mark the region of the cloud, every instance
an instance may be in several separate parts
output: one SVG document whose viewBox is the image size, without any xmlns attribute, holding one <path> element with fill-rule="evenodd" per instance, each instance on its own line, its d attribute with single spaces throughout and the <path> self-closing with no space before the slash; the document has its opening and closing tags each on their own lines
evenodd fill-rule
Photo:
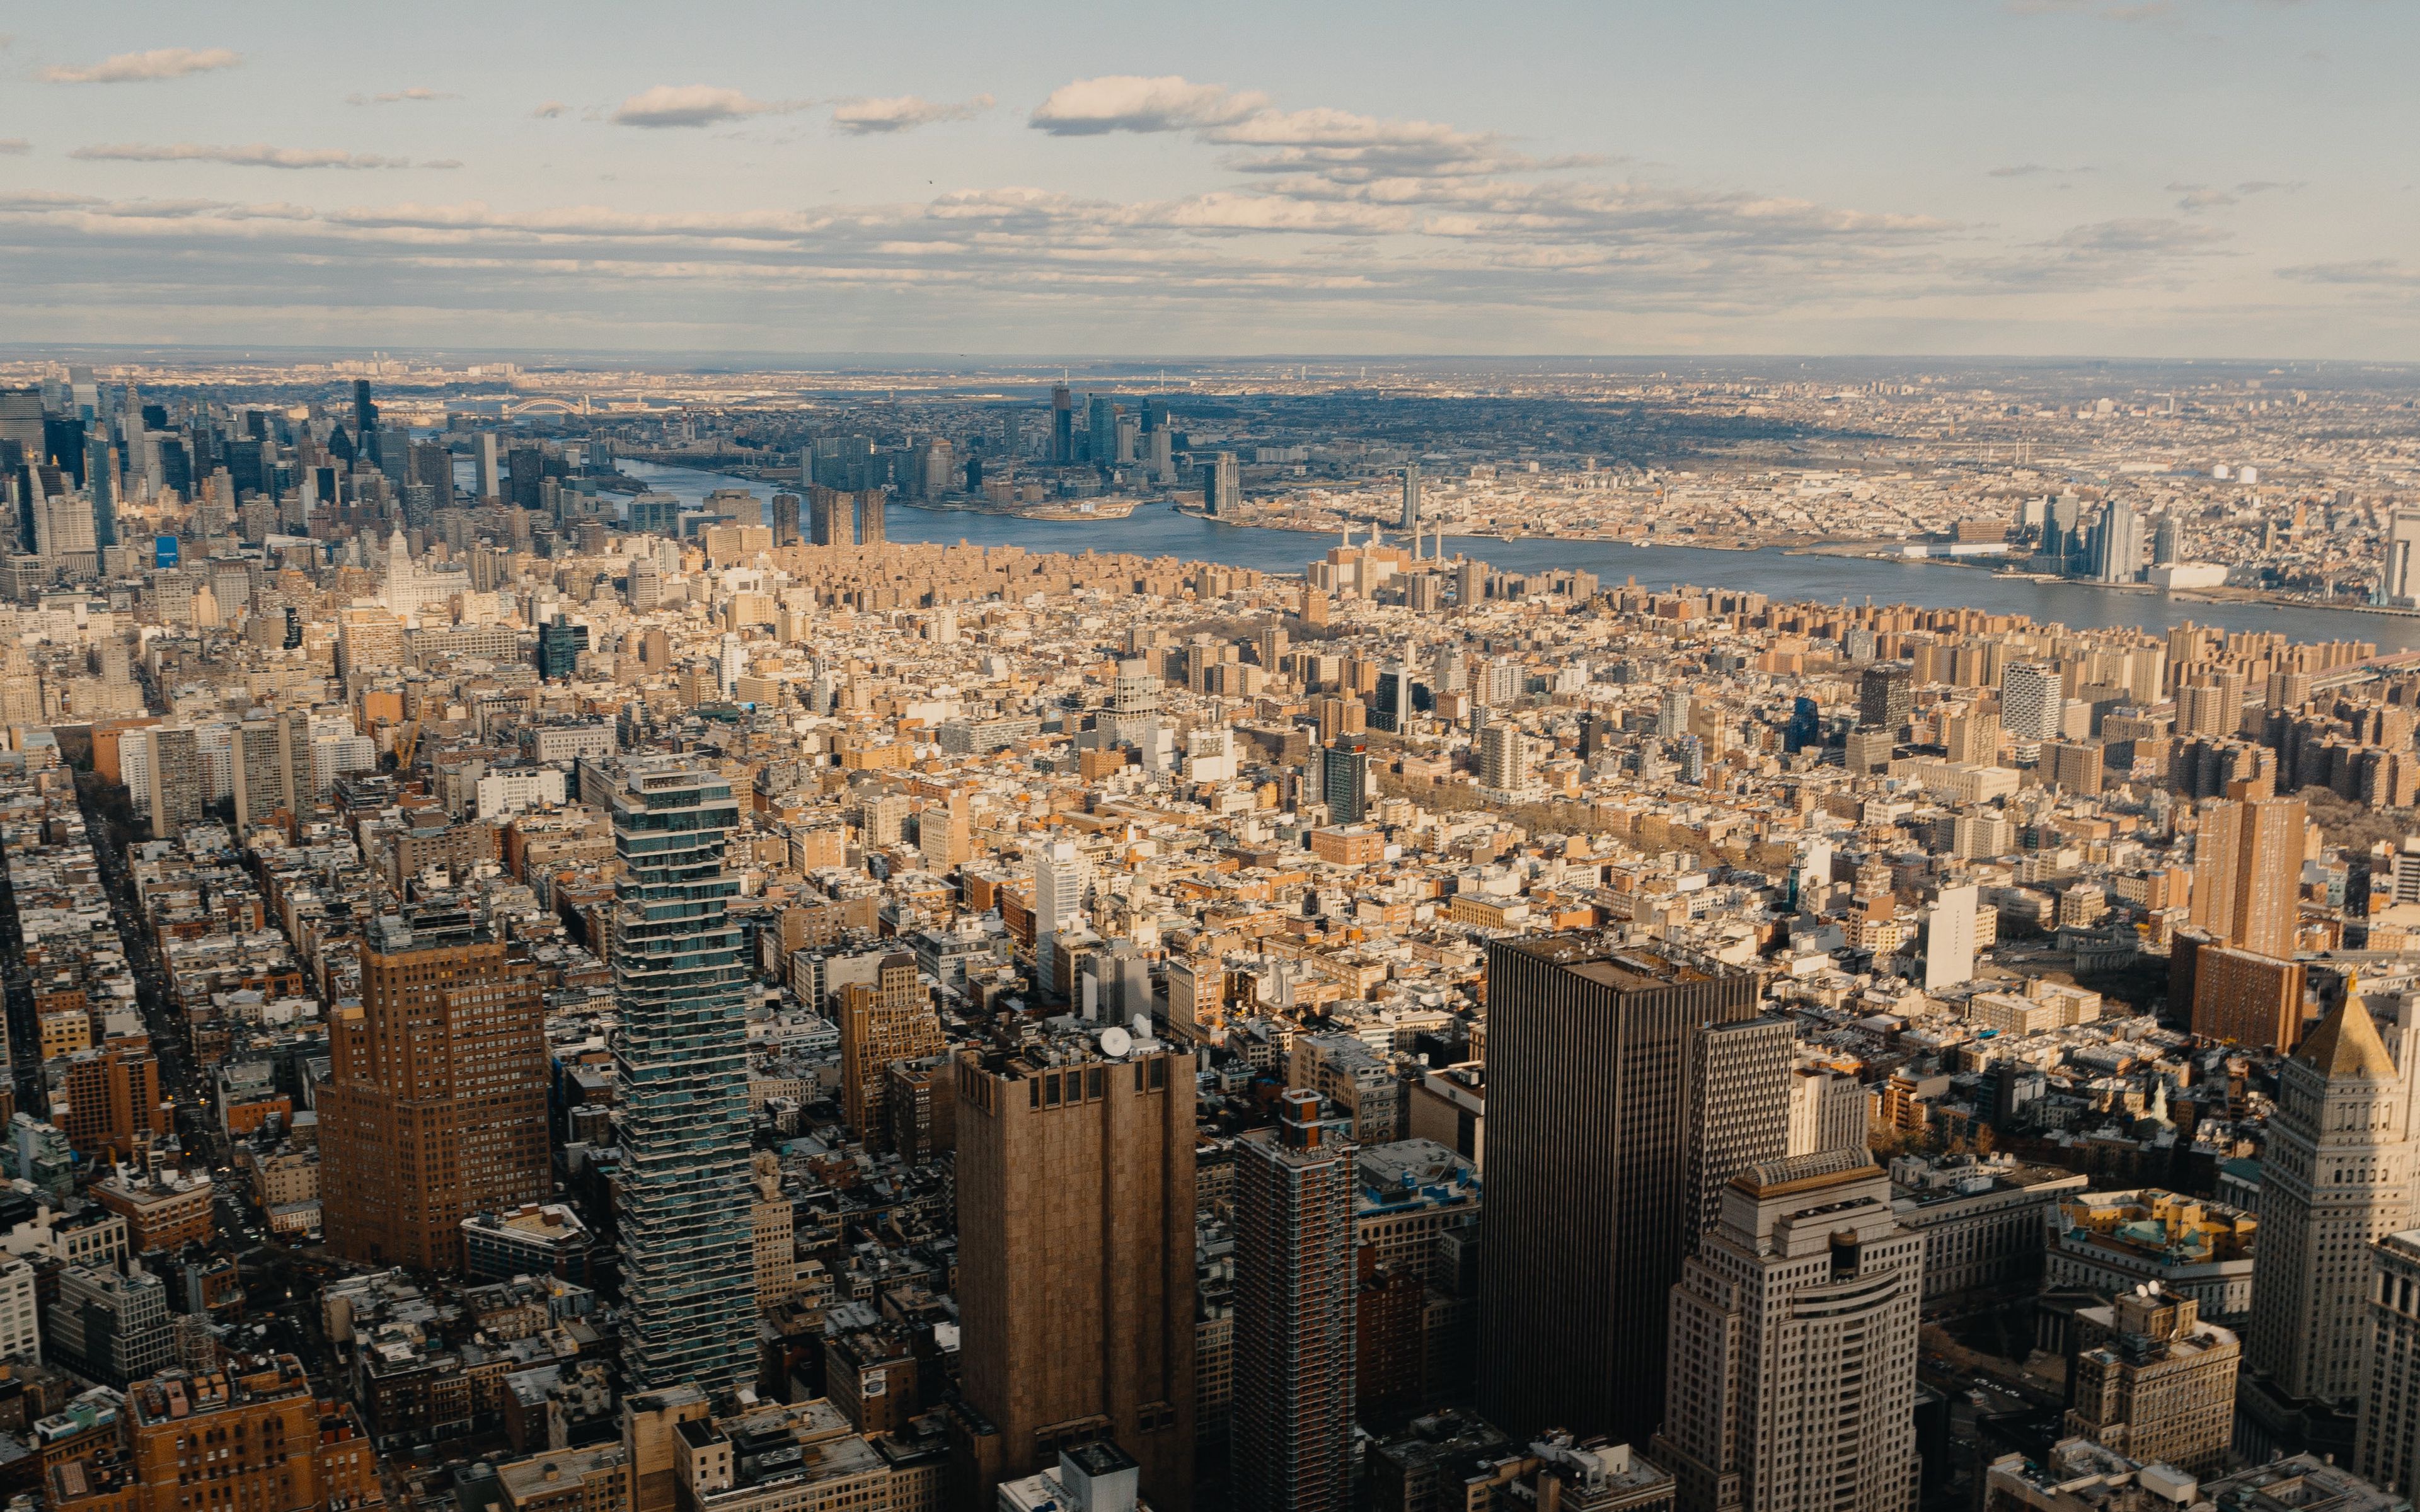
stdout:
<svg viewBox="0 0 2420 1512">
<path fill-rule="evenodd" d="M 355 170 L 375 169 L 450 169 L 461 166 L 458 160 L 412 160 L 339 150 L 278 147 L 264 144 L 229 146 L 192 143 L 161 144 L 106 144 L 76 148 L 68 155 L 78 160 L 146 162 L 203 162 L 234 165 L 294 170 L 328 168 Z"/>
<path fill-rule="evenodd" d="M 2167 192 L 2180 194 L 2178 208 L 2191 213 L 2205 209 L 2230 207 L 2241 202 L 2236 195 L 2205 184 L 2179 182 L 2172 182 L 2164 186 Z"/>
<path fill-rule="evenodd" d="M 2235 193 L 2245 195 L 2257 194 L 2278 190 L 2289 193 L 2298 192 L 2304 187 L 2304 181 L 2256 180 L 2242 181 L 2234 186 Z"/>
<path fill-rule="evenodd" d="M 2388 259 L 2368 260 L 2296 266 L 2278 269 L 2279 276 L 2302 283 L 2390 288 L 2420 289 L 2420 269 Z"/>
<path fill-rule="evenodd" d="M 21 156 L 30 152 L 31 144 L 24 138 L 0 138 L 0 155 Z"/>
<path fill-rule="evenodd" d="M 810 100 L 764 101 L 754 100 L 738 90 L 704 85 L 675 86 L 659 85 L 625 100 L 610 117 L 616 124 L 645 128 L 695 128 L 760 115 L 790 113 L 808 107 Z"/>
<path fill-rule="evenodd" d="M 534 117 L 543 119 L 551 119 L 566 114 L 569 107 L 564 101 L 550 100 L 535 107 L 532 113 Z"/>
<path fill-rule="evenodd" d="M 1986 171 L 1989 177 L 2004 178 L 2017 178 L 2047 174 L 2064 175 L 2087 174 L 2095 171 L 2091 165 L 2078 165 L 2071 167 L 2046 165 L 2030 162 L 2025 163 L 1995 167 Z"/>
<path fill-rule="evenodd" d="M 47 67 L 38 75 L 46 82 L 71 84 L 101 84 L 156 81 L 234 68 L 242 62 L 241 54 L 227 49 L 166 48 L 111 55 L 101 63 L 85 68 Z"/>
<path fill-rule="evenodd" d="M 958 103 L 928 100 L 913 95 L 885 98 L 861 98 L 842 101 L 833 108 L 831 120 L 836 129 L 852 135 L 896 133 L 940 122 L 970 119 L 995 105 L 994 98 L 987 94 Z"/>
<path fill-rule="evenodd" d="M 460 99 L 459 95 L 453 92 L 437 90 L 422 86 L 412 86 L 401 90 L 369 95 L 355 93 L 347 97 L 347 102 L 353 105 L 381 104 L 404 102 L 428 102 Z"/>
<path fill-rule="evenodd" d="M 1177 131 L 1233 124 L 1267 108 L 1267 97 L 1256 92 L 1237 92 L 1218 85 L 1195 84 L 1179 76 L 1111 75 L 1072 82 L 1054 90 L 1030 116 L 1030 126 L 1058 135 Z"/>
</svg>

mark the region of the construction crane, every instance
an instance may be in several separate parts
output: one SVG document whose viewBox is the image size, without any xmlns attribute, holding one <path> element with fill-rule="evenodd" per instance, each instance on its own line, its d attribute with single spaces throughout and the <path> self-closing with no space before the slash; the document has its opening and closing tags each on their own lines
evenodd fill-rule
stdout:
<svg viewBox="0 0 2420 1512">
<path fill-rule="evenodd" d="M 412 763 L 421 724 L 421 717 L 415 713 L 396 744 L 396 769 L 399 773 L 409 770 Z"/>
</svg>

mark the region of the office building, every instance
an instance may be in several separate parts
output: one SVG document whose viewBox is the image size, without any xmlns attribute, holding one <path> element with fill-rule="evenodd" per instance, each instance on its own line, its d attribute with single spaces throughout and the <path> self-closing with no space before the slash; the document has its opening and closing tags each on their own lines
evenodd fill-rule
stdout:
<svg viewBox="0 0 2420 1512">
<path fill-rule="evenodd" d="M 1073 935 L 1083 929 L 1083 909 L 1091 868 L 1071 841 L 1058 841 L 1046 844 L 1035 857 L 1033 877 L 1034 945 L 1038 986 L 1046 996 L 1066 997 L 1073 984 L 1058 940 L 1062 933 Z"/>
<path fill-rule="evenodd" d="M 1699 1234 L 1711 1231 L 1719 1218 L 1722 1194 L 1735 1175 L 1750 1166 L 1785 1158 L 1788 1153 L 1789 1102 L 1794 1039 L 1792 1022 L 1785 1018 L 1761 1016 L 1709 1024 L 1695 1030 L 1690 1041 L 1688 1109 L 1694 1134 L 1688 1153 L 1689 1203 L 1698 1229 L 1688 1240 L 1693 1248 Z"/>
<path fill-rule="evenodd" d="M 876 981 L 845 983 L 840 991 L 838 1011 L 842 1063 L 842 1103 L 845 1121 L 874 1149 L 888 1149 L 884 1102 L 888 1084 L 887 1068 L 895 1061 L 920 1059 L 943 1053 L 947 1041 L 912 953 L 904 950 L 886 955 L 876 967 Z"/>
<path fill-rule="evenodd" d="M 2145 521 L 2131 501 L 2120 497 L 2108 500 L 2090 533 L 2086 554 L 2087 573 L 2094 580 L 2108 583 L 2131 582 L 2138 576 L 2144 561 Z"/>
<path fill-rule="evenodd" d="M 1073 402 L 1071 390 L 1063 384 L 1053 386 L 1051 393 L 1051 428 L 1049 440 L 1049 459 L 1053 464 L 1065 465 L 1074 462 Z"/>
<path fill-rule="evenodd" d="M 1866 727 L 1898 733 L 1907 726 L 1913 712 L 1913 674 L 1911 667 L 1899 661 L 1867 666 L 1859 675 L 1859 723 Z"/>
<path fill-rule="evenodd" d="M 462 1222 L 472 1215 L 545 1200 L 553 1190 L 548 1135 L 547 1052 L 541 986 L 534 971 L 473 918 L 467 903 L 442 897 L 411 903 L 369 923 L 361 952 L 361 999 L 331 1012 L 329 1077 L 318 1088 L 323 1222 L 330 1252 L 353 1263 L 458 1273 L 463 1265 Z"/>
<path fill-rule="evenodd" d="M 1404 467 L 1402 477 L 1402 503 L 1400 529 L 1408 532 L 1416 531 L 1422 517 L 1421 471 L 1419 464 L 1413 463 Z"/>
<path fill-rule="evenodd" d="M 121 1390 L 166 1366 L 173 1355 L 172 1330 L 163 1282 L 137 1266 L 125 1271 L 69 1264 L 58 1273 L 56 1297 L 47 1307 L 42 1332 L 51 1361 L 84 1380 Z"/>
<path fill-rule="evenodd" d="M 2088 1178 L 2052 1167 L 2021 1165 L 2008 1156 L 1929 1158 L 1906 1154 L 1891 1161 L 1892 1206 L 1901 1227 L 1921 1237 L 1924 1244 L 1923 1288 L 1926 1301 L 1965 1294 L 2030 1295 L 2040 1288 L 2049 1236 L 2061 1216 L 2060 1200 L 2080 1194 Z"/>
<path fill-rule="evenodd" d="M 2420 1230 L 2408 1229 L 2385 1236 L 2373 1246 L 2366 1308 L 2370 1361 L 2360 1400 L 2356 1455 L 2351 1468 L 2379 1486 L 2403 1490 L 2420 1483 Z"/>
<path fill-rule="evenodd" d="M 1314 1091 L 1295 1089 L 1281 1094 L 1278 1127 L 1249 1132 L 1238 1143 L 1234 1173 L 1235 1247 L 1231 1466 L 1234 1504 L 1278 1512 L 1342 1512 L 1351 1504 L 1351 1461 L 1356 1383 L 1355 1149 L 1348 1120 L 1331 1116 Z"/>
<path fill-rule="evenodd" d="M 2381 1026 L 2355 988 L 2343 998 L 2279 1067 L 2277 1100 L 2260 1165 L 2259 1220 L 2245 1362 L 2251 1379 L 2242 1396 L 2249 1424 L 2270 1446 L 2298 1449 L 2340 1437 L 2348 1441 L 2369 1344 L 2370 1246 L 2413 1226 L 2414 1181 L 2411 1116 L 2412 1061 L 2420 1040 L 2406 1004 Z"/>
<path fill-rule="evenodd" d="M 1240 504 L 1240 477 L 1236 454 L 1222 450 L 1202 467 L 1203 502 L 1205 513 L 1215 516 L 1233 515 Z"/>
<path fill-rule="evenodd" d="M 1722 1194 L 1722 1217 L 1670 1291 L 1669 1401 L 1650 1456 L 1675 1476 L 1679 1512 L 1776 1512 L 1819 1506 L 1842 1512 L 1905 1512 L 1916 1500 L 1916 1380 L 1922 1243 L 1893 1219 L 1887 1179 L 1863 1151 L 1834 1151 L 1755 1166 L 1736 1177 Z"/>
<path fill-rule="evenodd" d="M 39 1307 L 35 1269 L 31 1259 L 18 1255 L 0 1258 L 0 1360 L 39 1361 Z"/>
<path fill-rule="evenodd" d="M 1867 1148 L 1869 1129 L 1867 1091 L 1854 1076 L 1810 1067 L 1794 1067 L 1787 1082 L 1786 1154 L 1794 1157 L 1829 1149 Z"/>
<path fill-rule="evenodd" d="M 1119 408 L 1110 395 L 1094 393 L 1089 396 L 1088 409 L 1087 460 L 1096 467 L 1111 467 L 1117 462 L 1116 440 Z"/>
<path fill-rule="evenodd" d="M 1482 1231 L 1478 1388 L 1481 1412 L 1516 1436 L 1555 1428 L 1642 1443 L 1663 1417 L 1663 1358 L 1669 1289 L 1698 1232 L 1689 1180 L 1702 1132 L 1692 1116 L 1690 1069 L 1695 1037 L 1702 1027 L 1756 1017 L 1757 987 L 1746 974 L 1711 974 L 1653 956 L 1613 949 L 1584 936 L 1553 935 L 1490 941 L 1487 966 L 1487 1192 Z"/>
<path fill-rule="evenodd" d="M 559 611 L 551 621 L 541 625 L 538 629 L 536 663 L 541 679 L 549 681 L 567 680 L 576 674 L 579 656 L 588 649 L 588 625 L 571 623 L 566 613 Z"/>
<path fill-rule="evenodd" d="M 2234 1332 L 2200 1321 L 2197 1303 L 2148 1286 L 2118 1293 L 2112 1304 L 2076 1311 L 2077 1350 L 2071 1365 L 2070 1407 L 2062 1428 L 2146 1463 L 2161 1463 L 2201 1477 L 2225 1469 L 2232 1440 L 2241 1346 Z"/>
<path fill-rule="evenodd" d="M 2297 798 L 2257 798 L 2245 801 L 2220 800 L 2203 805 L 2195 844 L 2190 922 L 2223 943 L 2274 958 L 2293 955 L 2299 920 L 2299 887 L 2308 827 L 2307 807 Z"/>
<path fill-rule="evenodd" d="M 725 913 L 741 884 L 724 872 L 725 841 L 739 818 L 727 779 L 703 769 L 638 764 L 611 796 L 616 856 L 626 870 L 614 887 L 613 966 L 620 1021 L 613 1045 L 624 1159 L 616 1181 L 616 1208 L 626 1313 L 625 1370 L 641 1392 L 691 1382 L 711 1393 L 753 1380 L 756 1363 L 743 967 L 738 929 Z"/>
<path fill-rule="evenodd" d="M 1063 1446 L 1110 1438 L 1140 1465 L 1140 1488 L 1156 1508 L 1182 1512 L 1191 1504 L 1194 1428 L 1195 1266 L 1194 1064 L 1192 1054 L 1110 1030 L 1061 1030 L 1014 1048 L 959 1052 L 954 1090 L 962 1393 L 971 1412 L 953 1424 L 984 1500 L 1000 1482 L 1038 1473 Z"/>
<path fill-rule="evenodd" d="M 1971 882 L 1943 887 L 1924 913 L 1922 985 L 1927 992 L 1934 992 L 1970 980 L 1975 975 L 1978 925 L 1978 887 Z"/>
</svg>

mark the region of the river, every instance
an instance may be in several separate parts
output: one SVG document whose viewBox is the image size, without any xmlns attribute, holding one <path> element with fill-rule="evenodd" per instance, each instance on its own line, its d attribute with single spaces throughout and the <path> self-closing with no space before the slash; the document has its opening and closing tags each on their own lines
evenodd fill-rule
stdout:
<svg viewBox="0 0 2420 1512">
<path fill-rule="evenodd" d="M 1792 555 L 1777 549 L 1737 550 L 1547 539 L 1512 540 L 1448 535 L 1443 549 L 1515 572 L 1572 567 L 1594 572 L 1607 586 L 1630 579 L 1656 588 L 1679 584 L 1747 590 L 1792 601 L 1902 603 L 1933 608 L 1970 608 L 2076 627 L 2116 625 L 2164 631 L 2185 622 L 2240 631 L 2278 631 L 2298 641 L 2368 640 L 2390 652 L 2420 649 L 2420 617 L 2266 604 L 2198 604 L 2075 581 L 2040 582 L 1968 568 L 1886 559 Z M 1124 522 L 1048 521 L 917 507 L 892 499 L 885 513 L 886 535 L 897 542 L 1021 547 L 1037 551 L 1102 550 L 1211 562 L 1274 572 L 1298 572 L 1337 542 L 1334 537 L 1208 521 L 1161 503 L 1142 504 Z M 693 504 L 717 488 L 744 488 L 768 504 L 776 486 L 699 470 L 624 460 L 623 472 Z"/>
</svg>

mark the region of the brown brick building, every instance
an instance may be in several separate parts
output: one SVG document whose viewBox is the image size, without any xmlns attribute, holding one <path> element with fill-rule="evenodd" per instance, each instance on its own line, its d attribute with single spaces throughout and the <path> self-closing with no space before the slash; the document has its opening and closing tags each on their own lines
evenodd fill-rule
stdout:
<svg viewBox="0 0 2420 1512">
<path fill-rule="evenodd" d="M 158 1067 L 146 1037 L 137 1035 L 116 1038 L 99 1047 L 77 1052 L 69 1059 L 64 1079 L 68 1110 L 55 1120 L 76 1151 L 115 1161 L 130 1158 L 140 1145 L 170 1133 L 170 1113 L 163 1096 Z"/>
<path fill-rule="evenodd" d="M 954 1088 L 963 1394 L 969 1409 L 956 1422 L 965 1505 L 990 1507 L 996 1484 L 1054 1464 L 1058 1447 L 1107 1436 L 1140 1463 L 1142 1494 L 1159 1512 L 1187 1512 L 1193 1488 L 1195 1295 L 1193 1058 L 1148 1041 L 1123 1048 L 1119 1031 L 1103 1031 L 1106 1047 L 1081 1029 L 1009 1051 L 960 1052 Z"/>
<path fill-rule="evenodd" d="M 220 1370 L 201 1375 L 178 1368 L 132 1384 L 120 1421 L 122 1441 L 99 1445 L 74 1463 L 53 1466 L 51 1476 L 56 1512 L 330 1512 L 330 1508 L 369 1509 L 382 1504 L 374 1450 L 349 1406 L 318 1400 L 298 1360 L 281 1356 L 236 1356 Z"/>
<path fill-rule="evenodd" d="M 460 1223 L 466 1216 L 543 1200 L 551 1195 L 542 1006 L 538 981 L 456 903 L 419 903 L 372 924 L 362 955 L 362 1002 L 331 1018 L 331 1075 L 318 1093 L 323 1222 L 331 1252 L 358 1263 L 458 1271 L 463 1262 Z"/>
<path fill-rule="evenodd" d="M 883 1149 L 890 1135 L 883 1113 L 888 1086 L 886 1068 L 894 1060 L 925 1058 L 941 1053 L 947 1043 L 912 954 L 902 950 L 881 960 L 876 984 L 851 983 L 842 989 L 839 1010 L 845 1120 L 871 1146 Z"/>
</svg>

